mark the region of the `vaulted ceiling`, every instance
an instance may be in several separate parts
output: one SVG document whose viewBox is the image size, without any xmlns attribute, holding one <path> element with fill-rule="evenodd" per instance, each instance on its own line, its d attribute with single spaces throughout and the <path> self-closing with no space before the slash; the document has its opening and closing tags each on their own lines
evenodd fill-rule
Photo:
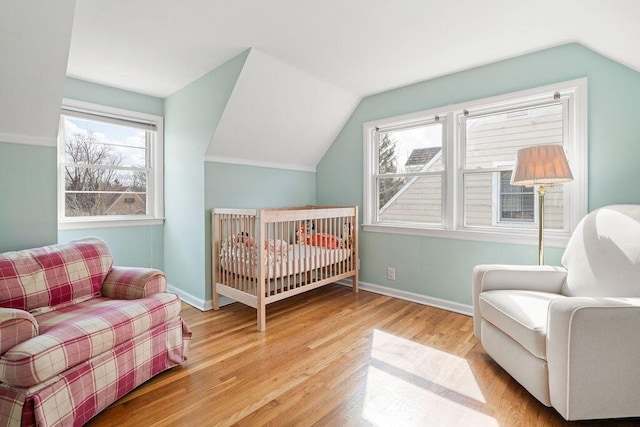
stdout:
<svg viewBox="0 0 640 427">
<path fill-rule="evenodd" d="M 61 75 L 59 63 L 66 63 L 68 54 L 67 76 L 164 98 L 247 49 L 251 50 L 207 152 L 208 158 L 287 167 L 312 170 L 362 97 L 428 79 L 569 42 L 577 42 L 639 71 L 640 3 L 636 0 L 501 0 L 438 2 L 431 0 L 336 0 L 314 1 L 288 0 L 186 0 L 76 0 L 60 0 L 54 7 L 37 0 L 2 0 L 0 53 L 5 60 L 0 70 L 0 89 L 3 99 L 32 98 L 37 110 L 59 100 Z M 0 133 L 24 132 L 13 124 L 15 116 L 5 102 L 0 117 Z M 34 137 L 50 138 L 49 121 L 43 131 L 32 131 Z M 73 19 L 70 41 L 68 34 Z"/>
<path fill-rule="evenodd" d="M 162 97 L 172 93 L 248 48 L 256 48 L 275 59 L 358 96 L 364 96 L 563 43 L 577 41 L 618 61 L 640 70 L 640 52 L 636 48 L 640 35 L 640 3 L 636 0 L 468 0 L 448 1 L 420 0 L 330 0 L 317 1 L 285 0 L 191 0 L 187 1 L 169 0 L 77 0 L 69 60 L 68 73 L 74 77 Z"/>
</svg>

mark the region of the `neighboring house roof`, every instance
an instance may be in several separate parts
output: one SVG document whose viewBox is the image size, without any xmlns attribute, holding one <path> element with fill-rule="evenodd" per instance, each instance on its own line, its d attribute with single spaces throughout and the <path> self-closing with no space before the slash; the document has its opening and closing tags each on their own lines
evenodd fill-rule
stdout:
<svg viewBox="0 0 640 427">
<path fill-rule="evenodd" d="M 406 167 L 411 166 L 420 166 L 425 165 L 431 161 L 441 149 L 441 147 L 431 147 L 427 148 L 422 148 L 414 149 L 411 153 L 405 164 Z"/>
<path fill-rule="evenodd" d="M 134 193 L 135 190 L 129 187 L 124 190 L 124 192 L 118 195 L 111 195 L 109 200 L 110 204 L 105 213 L 108 215 L 119 215 L 142 214 L 146 213 L 146 195 L 144 194 Z"/>
</svg>

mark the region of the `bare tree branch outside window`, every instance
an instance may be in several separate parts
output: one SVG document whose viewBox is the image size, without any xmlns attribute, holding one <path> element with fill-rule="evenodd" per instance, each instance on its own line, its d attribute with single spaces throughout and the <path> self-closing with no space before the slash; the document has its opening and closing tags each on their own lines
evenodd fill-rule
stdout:
<svg viewBox="0 0 640 427">
<path fill-rule="evenodd" d="M 140 214 L 146 214 L 146 203 L 147 171 L 143 165 L 137 165 L 139 169 L 128 167 L 122 167 L 124 158 L 123 152 L 118 147 L 100 140 L 99 135 L 92 131 L 88 130 L 74 133 L 66 136 L 65 145 L 66 164 L 65 169 L 65 216 L 86 216 Z"/>
</svg>

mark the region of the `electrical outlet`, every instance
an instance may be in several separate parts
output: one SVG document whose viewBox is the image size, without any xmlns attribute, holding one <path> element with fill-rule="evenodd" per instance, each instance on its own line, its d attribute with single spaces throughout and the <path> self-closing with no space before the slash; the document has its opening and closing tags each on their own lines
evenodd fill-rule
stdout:
<svg viewBox="0 0 640 427">
<path fill-rule="evenodd" d="M 388 280 L 395 280 L 395 268 L 391 267 L 387 267 L 387 276 Z"/>
</svg>

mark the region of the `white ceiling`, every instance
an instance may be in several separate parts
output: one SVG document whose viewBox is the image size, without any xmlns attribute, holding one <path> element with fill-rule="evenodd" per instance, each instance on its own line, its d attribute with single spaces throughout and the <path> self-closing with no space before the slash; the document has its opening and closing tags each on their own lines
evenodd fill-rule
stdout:
<svg viewBox="0 0 640 427">
<path fill-rule="evenodd" d="M 167 96 L 248 48 L 255 48 L 276 59 L 360 97 L 563 43 L 575 41 L 640 71 L 640 51 L 636 48 L 640 35 L 640 0 L 468 0 L 446 1 L 422 0 L 188 0 L 83 0 L 77 1 L 68 66 L 68 76 L 162 97 Z"/>
</svg>

